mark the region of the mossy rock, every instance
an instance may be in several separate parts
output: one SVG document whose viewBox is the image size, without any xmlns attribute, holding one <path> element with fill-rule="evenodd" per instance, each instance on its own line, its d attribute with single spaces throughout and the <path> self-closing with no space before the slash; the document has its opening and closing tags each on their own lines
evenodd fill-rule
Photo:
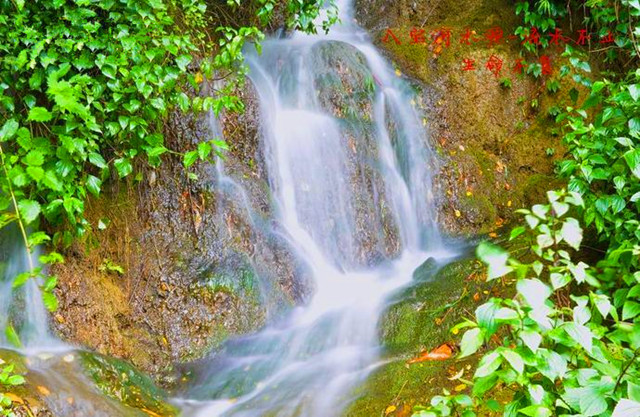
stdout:
<svg viewBox="0 0 640 417">
<path fill-rule="evenodd" d="M 327 41 L 319 43 L 313 47 L 314 83 L 320 102 L 324 108 L 331 112 L 337 117 L 342 119 L 360 121 L 372 121 L 372 105 L 375 88 L 375 81 L 367 63 L 366 57 L 355 47 L 346 43 L 338 41 Z"/>
<path fill-rule="evenodd" d="M 25 356 L 18 352 L 0 348 L 0 360 L 15 365 L 14 373 L 25 376 L 25 384 L 5 388 L 13 402 L 14 411 L 18 417 L 87 417 L 147 417 L 152 416 L 173 417 L 178 415 L 179 411 L 167 402 L 167 394 L 156 386 L 149 378 L 125 362 L 94 353 L 78 351 L 69 351 L 58 354 L 40 353 L 35 355 Z"/>
<path fill-rule="evenodd" d="M 124 361 L 89 352 L 80 352 L 79 356 L 84 367 L 96 385 L 105 395 L 126 405 L 133 408 L 152 412 L 163 417 L 177 416 L 179 412 L 176 408 L 166 402 L 167 394 L 161 389 L 147 376 L 141 373 Z"/>
<path fill-rule="evenodd" d="M 444 388 L 451 388 L 460 383 L 448 380 L 448 368 L 454 366 L 458 368 L 465 367 L 472 359 L 464 361 L 449 360 L 433 362 L 425 362 L 408 365 L 406 361 L 425 350 L 429 351 L 452 339 L 448 329 L 461 320 L 462 312 L 475 310 L 474 294 L 482 292 L 482 266 L 477 260 L 466 258 L 442 266 L 429 259 L 414 272 L 414 285 L 394 295 L 392 303 L 379 321 L 379 329 L 384 350 L 384 357 L 388 362 L 370 375 L 366 382 L 352 393 L 357 398 L 347 409 L 343 417 L 368 417 L 382 415 L 390 405 L 395 406 L 396 415 L 405 415 L 416 404 L 424 403 Z"/>
</svg>

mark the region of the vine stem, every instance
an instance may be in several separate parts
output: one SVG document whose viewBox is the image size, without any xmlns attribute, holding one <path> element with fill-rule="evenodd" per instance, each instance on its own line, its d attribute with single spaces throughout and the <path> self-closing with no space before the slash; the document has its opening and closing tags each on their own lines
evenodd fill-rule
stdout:
<svg viewBox="0 0 640 417">
<path fill-rule="evenodd" d="M 26 229 L 21 217 L 18 205 L 8 173 L 5 162 L 5 155 L 2 147 L 0 144 L 0 159 L 5 176 L 7 182 L 10 195 L 13 203 L 16 216 L 24 243 L 27 251 L 27 255 L 29 266 L 30 272 L 34 271 L 34 267 L 31 250 L 31 246 L 28 240 Z"/>
<path fill-rule="evenodd" d="M 618 377 L 613 391 L 615 393 L 618 387 L 621 383 L 624 376 L 628 370 L 635 361 L 638 356 L 639 354 L 640 356 L 640 348 L 636 349 L 633 356 L 626 365 Z"/>
</svg>

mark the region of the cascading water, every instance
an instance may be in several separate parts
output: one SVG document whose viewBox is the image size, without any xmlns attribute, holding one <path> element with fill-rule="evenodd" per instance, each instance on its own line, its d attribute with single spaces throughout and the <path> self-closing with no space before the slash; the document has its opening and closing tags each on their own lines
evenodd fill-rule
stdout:
<svg viewBox="0 0 640 417">
<path fill-rule="evenodd" d="M 29 279 L 21 288 L 13 289 L 13 279 L 21 273 L 30 271 L 28 255 L 17 232 L 7 234 L 8 244 L 3 245 L 0 260 L 5 260 L 5 268 L 0 277 L 0 329 L 12 328 L 20 339 L 20 343 L 25 351 L 60 348 L 63 344 L 50 334 L 48 323 L 48 314 L 42 301 L 42 297 L 38 282 L 34 279 Z M 9 347 L 11 342 L 8 338 L 8 331 L 0 333 L 0 347 Z M 38 252 L 31 255 L 33 260 L 38 260 Z"/>
<path fill-rule="evenodd" d="M 376 327 L 386 297 L 394 290 L 408 283 L 415 268 L 429 256 L 446 256 L 436 225 L 431 179 L 434 163 L 421 117 L 412 104 L 413 93 L 368 41 L 365 33 L 351 22 L 350 4 L 340 5 L 342 24 L 326 36 L 297 35 L 286 39 L 275 39 L 264 41 L 262 54 L 249 56 L 250 76 L 259 93 L 264 123 L 262 148 L 267 160 L 269 182 L 277 204 L 276 219 L 314 276 L 314 293 L 308 305 L 296 309 L 285 319 L 267 327 L 259 333 L 228 342 L 222 351 L 200 364 L 195 381 L 181 401 L 186 415 L 203 416 L 282 416 L 329 417 L 338 415 L 350 400 L 349 391 L 376 366 L 379 350 Z M 329 110 L 320 96 L 321 67 L 329 62 L 320 56 L 324 51 L 343 47 L 349 53 L 364 57 L 365 66 L 375 83 L 367 129 L 355 129 Z M 374 213 L 366 217 L 366 227 L 377 235 L 368 240 L 362 238 L 362 205 L 375 208 Z M 396 231 L 398 251 L 384 250 L 386 237 L 380 231 L 391 228 Z M 366 140 L 364 134 L 372 136 L 373 155 L 365 156 L 355 150 Z M 373 248 L 386 256 L 367 259 L 362 255 Z M 364 181 L 371 187 L 361 187 L 364 174 L 381 178 L 380 182 Z M 384 219 L 383 210 L 392 214 Z"/>
</svg>

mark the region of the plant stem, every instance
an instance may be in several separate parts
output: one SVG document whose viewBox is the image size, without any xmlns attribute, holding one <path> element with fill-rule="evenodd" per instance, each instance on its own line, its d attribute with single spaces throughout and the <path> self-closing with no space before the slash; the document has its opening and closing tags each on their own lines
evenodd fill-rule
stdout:
<svg viewBox="0 0 640 417">
<path fill-rule="evenodd" d="M 633 356 L 626 365 L 618 377 L 613 391 L 615 394 L 615 392 L 622 381 L 622 379 L 630 367 L 634 362 L 640 353 L 640 348 L 636 349 Z"/>
<path fill-rule="evenodd" d="M 21 217 L 18 205 L 8 173 L 5 162 L 5 157 L 1 144 L 0 147 L 0 161 L 7 181 L 9 193 L 11 197 L 16 215 L 16 217 L 26 249 L 30 272 L 34 271 L 34 266 L 31 254 L 31 247 L 28 240 L 26 229 Z"/>
</svg>

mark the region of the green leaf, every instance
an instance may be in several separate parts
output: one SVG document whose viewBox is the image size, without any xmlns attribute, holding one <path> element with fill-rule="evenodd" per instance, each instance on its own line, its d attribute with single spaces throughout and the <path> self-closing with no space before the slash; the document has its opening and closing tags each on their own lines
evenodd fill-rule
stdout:
<svg viewBox="0 0 640 417">
<path fill-rule="evenodd" d="M 50 170 L 48 170 L 44 175 L 43 180 L 42 178 L 42 183 L 49 188 L 55 191 L 62 191 L 63 187 L 62 183 L 59 180 L 57 176 L 54 171 Z"/>
<path fill-rule="evenodd" d="M 640 149 L 635 149 L 628 151 L 624 154 L 624 158 L 633 174 L 638 178 L 640 178 Z"/>
<path fill-rule="evenodd" d="M 563 223 L 560 233 L 563 240 L 573 248 L 578 251 L 583 238 L 582 229 L 579 223 L 576 219 L 572 218 L 567 218 Z"/>
<path fill-rule="evenodd" d="M 30 166 L 41 166 L 44 162 L 44 158 L 43 153 L 37 150 L 31 150 L 23 159 L 24 163 Z"/>
<path fill-rule="evenodd" d="M 43 292 L 42 296 L 43 302 L 45 306 L 50 312 L 55 312 L 58 308 L 58 301 L 55 295 L 51 292 Z"/>
<path fill-rule="evenodd" d="M 34 180 L 37 182 L 40 182 L 44 176 L 45 172 L 44 171 L 41 167 L 37 166 L 30 166 L 26 168 L 26 170 L 27 174 Z"/>
<path fill-rule="evenodd" d="M 616 406 L 611 417 L 640 417 L 640 402 L 638 402 L 626 399 L 622 399 Z"/>
<path fill-rule="evenodd" d="M 640 86 L 639 88 L 638 84 L 630 84 L 632 85 L 628 85 L 628 88 L 631 96 L 634 101 L 638 101 L 638 98 L 640 98 Z"/>
<path fill-rule="evenodd" d="M 484 339 L 484 334 L 480 328 L 474 328 L 465 332 L 462 339 L 461 344 L 461 349 L 460 353 L 459 358 L 463 358 L 471 355 L 477 352 L 478 349 L 482 346 Z"/>
<path fill-rule="evenodd" d="M 24 272 L 22 273 L 17 275 L 14 280 L 12 284 L 12 288 L 18 288 L 24 285 L 32 276 L 33 275 L 29 272 Z"/>
<path fill-rule="evenodd" d="M 19 200 L 18 205 L 19 211 L 23 220 L 26 224 L 30 224 L 37 219 L 41 211 L 41 206 L 37 201 L 29 200 Z"/>
<path fill-rule="evenodd" d="M 534 353 L 536 353 L 542 341 L 542 336 L 538 332 L 531 330 L 524 330 L 519 333 L 519 335 L 525 345 Z"/>
<path fill-rule="evenodd" d="M 12 138 L 18 130 L 19 126 L 18 122 L 13 119 L 8 119 L 5 123 L 0 130 L 0 142 L 6 141 Z"/>
<path fill-rule="evenodd" d="M 88 158 L 89 162 L 95 166 L 101 169 L 103 169 L 107 167 L 106 161 L 104 159 L 99 153 L 91 152 L 93 153 L 89 153 Z"/>
<path fill-rule="evenodd" d="M 626 301 L 623 306 L 622 316 L 622 320 L 626 320 L 634 318 L 640 314 L 640 303 L 633 301 Z"/>
<path fill-rule="evenodd" d="M 481 360 L 475 373 L 475 378 L 481 378 L 490 375 L 499 368 L 502 363 L 502 358 L 499 353 L 494 351 L 484 356 Z"/>
<path fill-rule="evenodd" d="M 33 107 L 29 112 L 27 121 L 43 122 L 47 122 L 52 119 L 52 115 L 49 110 L 43 107 Z"/>
<path fill-rule="evenodd" d="M 198 160 L 199 156 L 197 151 L 189 151 L 184 154 L 183 159 L 183 165 L 187 168 L 191 167 L 194 163 Z"/>
<path fill-rule="evenodd" d="M 568 335 L 576 342 L 585 349 L 588 353 L 592 353 L 593 341 L 593 335 L 590 329 L 583 325 L 571 322 L 564 325 L 564 328 Z"/>
<path fill-rule="evenodd" d="M 22 348 L 22 344 L 20 340 L 19 336 L 12 325 L 7 325 L 5 329 L 5 335 L 8 342 L 15 347 L 19 349 Z"/>
<path fill-rule="evenodd" d="M 21 375 L 11 375 L 7 380 L 7 385 L 14 386 L 22 385 L 26 382 L 24 377 Z"/>
<path fill-rule="evenodd" d="M 100 179 L 92 175 L 88 175 L 87 177 L 86 184 L 88 191 L 92 193 L 93 195 L 98 196 L 99 196 L 101 188 L 102 182 Z"/>
<path fill-rule="evenodd" d="M 512 271 L 511 267 L 506 264 L 509 258 L 509 253 L 497 246 L 487 242 L 483 242 L 478 245 L 476 253 L 479 259 L 488 265 L 487 279 L 490 280 L 501 277 Z"/>
<path fill-rule="evenodd" d="M 524 362 L 521 356 L 516 352 L 512 350 L 505 349 L 500 351 L 500 353 L 504 359 L 508 362 L 515 371 L 520 375 L 524 372 Z"/>
<path fill-rule="evenodd" d="M 131 162 L 128 158 L 119 158 L 115 160 L 114 161 L 114 165 L 118 174 L 120 178 L 123 178 L 129 175 L 133 170 L 133 168 Z"/>
</svg>

